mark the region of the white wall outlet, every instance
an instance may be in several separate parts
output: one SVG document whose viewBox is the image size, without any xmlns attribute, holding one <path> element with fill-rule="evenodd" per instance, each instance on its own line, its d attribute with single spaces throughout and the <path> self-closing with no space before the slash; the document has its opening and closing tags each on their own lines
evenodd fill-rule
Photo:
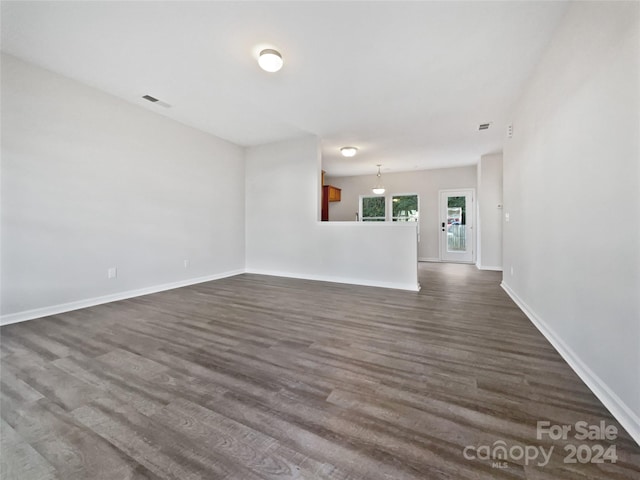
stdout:
<svg viewBox="0 0 640 480">
<path fill-rule="evenodd" d="M 107 277 L 108 279 L 112 279 L 117 278 L 117 269 L 116 267 L 112 267 L 107 269 Z"/>
<path fill-rule="evenodd" d="M 189 259 L 184 259 L 183 264 L 185 269 L 188 268 L 189 268 L 190 263 Z"/>
<path fill-rule="evenodd" d="M 507 125 L 506 133 L 508 138 L 512 138 L 513 136 L 513 126 L 514 125 L 511 124 Z"/>
</svg>

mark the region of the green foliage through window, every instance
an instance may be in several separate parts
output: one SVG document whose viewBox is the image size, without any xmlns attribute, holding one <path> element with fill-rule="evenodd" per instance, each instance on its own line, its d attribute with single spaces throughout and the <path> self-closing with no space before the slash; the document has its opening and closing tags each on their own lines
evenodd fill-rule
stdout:
<svg viewBox="0 0 640 480">
<path fill-rule="evenodd" d="M 406 221 L 418 222 L 418 195 L 400 195 L 392 197 L 392 213 L 393 221 Z"/>
<path fill-rule="evenodd" d="M 385 211 L 385 197 L 379 197 L 362 197 L 362 221 L 385 221 L 386 212 Z"/>
<path fill-rule="evenodd" d="M 447 205 L 449 209 L 457 209 L 457 211 L 462 212 L 456 220 L 459 224 L 464 225 L 466 224 L 466 196 L 458 196 L 456 197 L 448 197 L 448 205 Z M 451 215 L 449 215 L 449 223 L 451 223 Z"/>
<path fill-rule="evenodd" d="M 396 195 L 391 197 L 391 215 L 389 220 L 396 222 L 418 222 L 418 214 L 419 202 L 418 195 L 412 194 L 407 195 Z M 388 197 L 382 196 L 369 196 L 365 197 L 361 197 L 361 203 L 362 221 L 378 221 L 383 222 L 387 220 L 386 209 Z"/>
</svg>

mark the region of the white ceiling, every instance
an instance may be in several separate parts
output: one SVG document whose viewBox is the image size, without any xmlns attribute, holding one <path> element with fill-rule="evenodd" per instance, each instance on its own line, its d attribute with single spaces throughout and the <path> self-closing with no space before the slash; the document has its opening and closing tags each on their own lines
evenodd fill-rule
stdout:
<svg viewBox="0 0 640 480">
<path fill-rule="evenodd" d="M 148 109 L 247 147 L 313 133 L 323 139 L 323 168 L 333 175 L 374 174 L 378 162 L 386 172 L 475 164 L 481 155 L 501 150 L 511 108 L 566 8 L 566 2 L 207 2 L 2 2 L 2 50 L 18 57 L 93 86 Z M 280 72 L 271 74 L 259 70 L 256 60 L 258 50 L 273 46 L 281 52 L 286 63 Z M 339 156 L 338 148 L 345 145 L 359 146 L 360 153 L 350 160 Z M 173 105 L 169 110 L 141 99 L 147 93 Z M 478 123 L 494 122 L 488 131 L 478 132 Z"/>
</svg>

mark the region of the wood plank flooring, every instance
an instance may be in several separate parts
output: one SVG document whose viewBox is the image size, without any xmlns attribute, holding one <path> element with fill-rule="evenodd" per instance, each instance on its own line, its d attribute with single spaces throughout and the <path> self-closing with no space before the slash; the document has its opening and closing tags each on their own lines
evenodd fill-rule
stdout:
<svg viewBox="0 0 640 480">
<path fill-rule="evenodd" d="M 62 314 L 1 328 L 1 478 L 6 479 L 171 479 L 242 480 L 293 479 L 359 480 L 396 479 L 640 479 L 640 449 L 499 287 L 500 273 L 479 271 L 470 265 L 420 264 L 420 293 L 253 275 L 240 276 Z M 620 431 L 616 441 L 536 440 L 536 421 L 562 424 L 607 422 Z M 464 457 L 465 446 L 497 446 L 501 440 L 509 448 L 541 447 L 554 449 L 548 465 L 512 457 L 500 468 L 490 460 Z M 617 463 L 564 463 L 566 444 L 616 445 Z"/>
</svg>

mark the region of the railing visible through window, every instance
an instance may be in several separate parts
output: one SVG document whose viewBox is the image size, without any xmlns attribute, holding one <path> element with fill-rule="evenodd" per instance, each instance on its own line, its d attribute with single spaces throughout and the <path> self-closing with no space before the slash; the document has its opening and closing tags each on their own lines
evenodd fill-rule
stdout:
<svg viewBox="0 0 640 480">
<path fill-rule="evenodd" d="M 455 197 L 448 197 L 447 214 L 447 251 L 451 252 L 466 251 L 466 200 L 464 196 L 457 196 Z"/>
<path fill-rule="evenodd" d="M 392 221 L 405 222 L 418 222 L 418 195 L 396 195 L 392 197 Z"/>
</svg>

